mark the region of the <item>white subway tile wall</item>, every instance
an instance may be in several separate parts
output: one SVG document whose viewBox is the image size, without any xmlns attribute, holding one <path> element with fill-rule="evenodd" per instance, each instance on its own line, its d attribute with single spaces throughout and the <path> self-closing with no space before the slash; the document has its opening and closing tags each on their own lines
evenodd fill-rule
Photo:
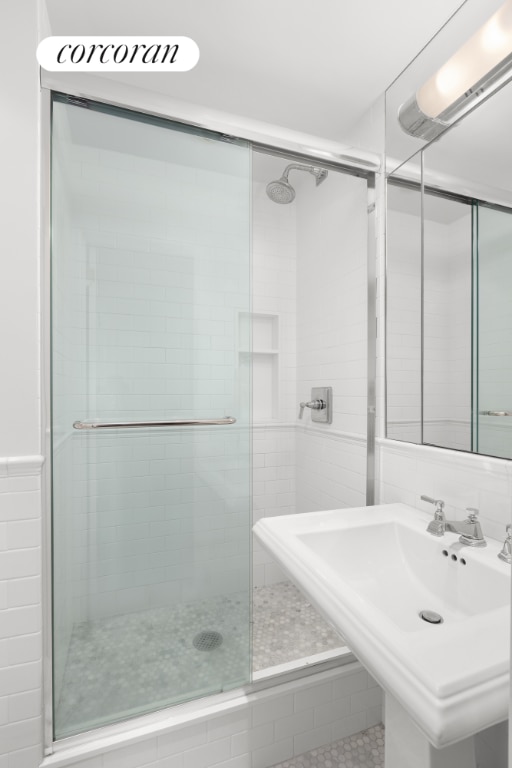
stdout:
<svg viewBox="0 0 512 768">
<path fill-rule="evenodd" d="M 308 427 L 297 430 L 297 512 L 307 512 L 331 509 L 361 506 L 366 503 L 366 438 L 362 436 L 351 439 L 331 431 L 327 436 Z"/>
<path fill-rule="evenodd" d="M 366 489 L 366 291 L 367 192 L 364 180 L 331 171 L 318 189 L 308 173 L 293 172 L 290 178 L 298 193 L 293 205 L 278 205 L 270 201 L 265 191 L 266 183 L 282 174 L 285 160 L 274 160 L 273 167 L 268 167 L 268 159 L 255 154 L 253 167 L 254 263 L 253 307 L 255 312 L 269 312 L 279 318 L 279 373 L 277 389 L 278 407 L 272 410 L 275 420 L 253 431 L 253 518 L 365 504 Z M 331 386 L 333 390 L 333 423 L 329 425 L 312 425 L 309 411 L 305 409 L 303 421 L 298 420 L 299 401 L 310 399 L 312 386 Z M 253 579 L 255 585 L 271 584 L 284 578 L 283 573 L 256 542 L 253 557 Z M 255 353 L 252 364 L 259 364 Z M 267 175 L 266 181 L 260 181 L 263 173 Z"/>
<path fill-rule="evenodd" d="M 419 194 L 414 191 L 405 190 L 406 198 L 404 202 L 404 190 L 388 185 L 387 195 L 388 203 L 386 230 L 387 242 L 386 304 L 386 376 L 387 436 L 419 443 L 421 439 L 420 409 L 421 405 L 421 323 L 419 312 L 421 305 L 421 270 L 420 266 L 421 242 Z M 406 204 L 410 213 L 400 210 Z"/>
<path fill-rule="evenodd" d="M 366 180 L 331 171 L 321 186 L 315 188 L 308 176 L 302 180 L 297 199 L 297 388 L 300 400 L 310 400 L 312 386 L 333 386 L 333 422 L 322 430 L 327 434 L 329 430 L 366 436 L 367 316 L 367 187 Z M 304 411 L 304 425 L 310 424 L 310 412 Z M 299 472 L 308 471 L 302 465 Z"/>
<path fill-rule="evenodd" d="M 296 512 L 296 432 L 293 424 L 273 426 L 269 424 L 261 427 L 255 425 L 253 431 L 253 524 L 265 516 L 272 516 L 284 514 L 292 514 Z M 253 586 L 269 585 L 284 580 L 284 574 L 274 561 L 253 538 Z"/>
<path fill-rule="evenodd" d="M 391 440 L 379 439 L 377 452 L 378 484 L 378 498 L 381 503 L 403 502 L 430 512 L 433 506 L 420 500 L 420 495 L 425 494 L 445 501 L 446 517 L 461 520 L 467 517 L 466 507 L 478 507 L 484 535 L 500 540 L 505 539 L 505 528 L 512 518 L 512 466 L 509 461 L 426 446 L 419 446 Z"/>
<path fill-rule="evenodd" d="M 366 499 L 367 305 L 367 188 L 365 180 L 331 172 L 319 188 L 308 186 L 309 178 L 303 181 L 297 201 L 298 212 L 297 383 L 297 401 L 310 399 L 312 386 L 331 386 L 333 395 L 333 416 L 331 425 L 314 424 L 309 410 L 304 411 L 303 422 L 298 422 L 297 443 L 297 512 L 364 505 Z"/>
<path fill-rule="evenodd" d="M 255 376 L 260 362 L 258 358 L 262 346 L 261 337 L 258 333 L 257 314 L 267 315 L 276 319 L 273 345 L 277 353 L 278 382 L 273 394 L 275 405 L 266 409 L 267 413 L 272 413 L 272 419 L 263 419 L 264 423 L 270 421 L 292 424 L 295 420 L 296 377 L 297 275 L 297 211 L 295 205 L 280 205 L 271 201 L 266 194 L 266 184 L 273 178 L 272 173 L 280 176 L 286 164 L 286 159 L 274 159 L 267 169 L 268 157 L 254 152 L 253 158 L 252 209 L 252 312 L 257 316 L 253 321 L 253 364 Z M 257 412 L 253 415 L 255 423 L 261 421 Z M 269 179 L 261 182 L 262 175 L 266 175 Z"/>
<path fill-rule="evenodd" d="M 41 762 L 42 714 L 41 704 L 42 696 L 41 574 L 40 475 L 10 476 L 6 474 L 0 480 L 0 765 L 10 768 L 34 768 Z"/>
<path fill-rule="evenodd" d="M 472 250 L 471 207 L 463 203 L 427 196 L 425 202 L 424 243 L 424 362 L 423 366 L 424 418 L 423 442 L 454 449 L 471 450 L 471 402 L 472 380 L 471 358 L 472 326 Z"/>
<path fill-rule="evenodd" d="M 296 362 L 297 346 L 296 333 L 297 313 L 296 292 L 297 270 L 297 210 L 295 205 L 280 205 L 271 201 L 266 194 L 266 183 L 281 176 L 286 164 L 286 159 L 274 158 L 255 153 L 253 159 L 252 207 L 253 214 L 252 244 L 252 310 L 254 315 L 252 332 L 253 400 L 255 404 L 261 401 L 259 396 L 264 380 L 261 335 L 258 331 L 257 314 L 274 318 L 273 348 L 275 352 L 273 364 L 277 373 L 272 386 L 265 386 L 265 395 L 271 401 L 254 411 L 253 444 L 253 524 L 262 517 L 294 513 L 296 509 L 296 446 L 295 427 L 297 395 L 296 390 Z M 253 586 L 273 585 L 285 578 L 281 570 L 257 542 L 253 541 Z M 267 382 L 271 373 L 267 368 L 266 375 Z"/>
</svg>

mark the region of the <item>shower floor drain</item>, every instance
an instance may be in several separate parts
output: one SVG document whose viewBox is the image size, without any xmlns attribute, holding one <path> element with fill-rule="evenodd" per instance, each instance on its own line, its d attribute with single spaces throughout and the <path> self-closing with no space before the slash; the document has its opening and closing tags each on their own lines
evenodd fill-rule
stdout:
<svg viewBox="0 0 512 768">
<path fill-rule="evenodd" d="M 196 649 L 200 651 L 211 651 L 220 646 L 223 641 L 223 637 L 219 632 L 211 630 L 199 632 L 193 639 L 193 644 Z"/>
</svg>

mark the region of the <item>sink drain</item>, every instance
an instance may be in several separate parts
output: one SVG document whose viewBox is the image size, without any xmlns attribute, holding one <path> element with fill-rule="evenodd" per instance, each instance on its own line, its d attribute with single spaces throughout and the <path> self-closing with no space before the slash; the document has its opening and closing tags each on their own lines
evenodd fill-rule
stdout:
<svg viewBox="0 0 512 768">
<path fill-rule="evenodd" d="M 436 612 L 428 610 L 424 610 L 419 612 L 419 617 L 428 623 L 433 624 L 440 624 L 444 621 L 441 615 Z"/>
<path fill-rule="evenodd" d="M 223 641 L 223 637 L 219 632 L 210 630 L 200 632 L 193 638 L 193 644 L 196 649 L 200 651 L 211 651 L 220 646 Z"/>
</svg>

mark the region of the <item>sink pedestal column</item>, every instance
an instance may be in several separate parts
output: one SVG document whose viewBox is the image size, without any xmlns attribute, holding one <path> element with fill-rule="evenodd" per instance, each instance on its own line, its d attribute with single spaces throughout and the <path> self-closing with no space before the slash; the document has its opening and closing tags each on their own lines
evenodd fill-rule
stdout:
<svg viewBox="0 0 512 768">
<path fill-rule="evenodd" d="M 476 768 L 476 763 L 473 737 L 467 738 L 453 745 L 440 749 L 435 749 L 431 744 L 405 710 L 390 694 L 386 693 L 385 700 L 385 766 L 392 768 L 454 768 Z"/>
</svg>

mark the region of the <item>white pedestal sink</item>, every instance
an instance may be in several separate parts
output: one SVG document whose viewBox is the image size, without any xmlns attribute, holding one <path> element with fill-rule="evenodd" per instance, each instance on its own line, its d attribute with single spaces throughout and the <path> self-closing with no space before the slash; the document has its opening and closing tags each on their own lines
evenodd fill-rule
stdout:
<svg viewBox="0 0 512 768">
<path fill-rule="evenodd" d="M 327 620 L 346 638 L 348 645 L 386 691 L 386 758 L 390 768 L 474 768 L 473 734 L 508 718 L 509 678 L 510 566 L 497 558 L 501 543 L 488 539 L 488 547 L 479 549 L 463 546 L 452 532 L 437 539 L 425 531 L 431 516 L 402 503 L 261 519 L 253 528 L 256 536 Z M 431 624 L 419 616 L 423 610 L 440 614 L 443 623 Z"/>
<path fill-rule="evenodd" d="M 386 733 L 385 738 L 385 767 L 398 768 L 476 768 L 475 748 L 473 735 L 448 746 L 438 749 L 434 747 L 421 731 L 410 716 L 391 694 L 386 693 L 385 704 Z"/>
</svg>

